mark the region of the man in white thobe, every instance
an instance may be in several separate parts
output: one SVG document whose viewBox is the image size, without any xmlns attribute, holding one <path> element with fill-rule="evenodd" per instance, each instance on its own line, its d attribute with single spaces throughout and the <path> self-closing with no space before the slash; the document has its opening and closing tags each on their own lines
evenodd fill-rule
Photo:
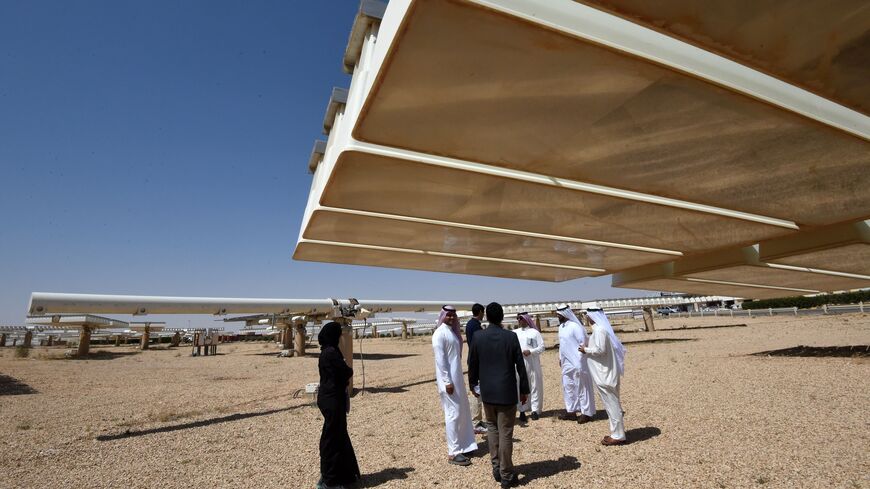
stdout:
<svg viewBox="0 0 870 489">
<path fill-rule="evenodd" d="M 466 388 L 463 376 L 462 347 L 462 340 L 459 321 L 453 306 L 444 306 L 432 337 L 432 342 L 435 360 L 435 373 L 442 407 L 444 411 L 449 464 L 468 466 L 472 462 L 465 454 L 477 449 L 470 408 L 466 394 Z"/>
<path fill-rule="evenodd" d="M 588 315 L 593 324 L 591 337 L 587 346 L 580 346 L 579 350 L 585 354 L 591 375 L 608 414 L 610 425 L 610 435 L 604 437 L 601 443 L 605 445 L 620 445 L 626 442 L 623 420 L 623 412 L 620 401 L 620 378 L 624 373 L 624 366 L 625 348 L 616 336 L 605 314 L 599 310 L 589 310 Z"/>
<path fill-rule="evenodd" d="M 586 342 L 587 336 L 585 328 L 567 304 L 563 304 L 555 311 L 560 322 L 559 331 L 559 343 L 560 365 L 562 372 L 562 382 L 566 412 L 558 418 L 564 420 L 575 420 L 581 424 L 591 421 L 596 411 L 594 398 L 593 383 L 586 360 L 578 348 Z"/>
<path fill-rule="evenodd" d="M 545 344 L 541 333 L 536 329 L 535 324 L 529 313 L 524 312 L 517 315 L 519 328 L 514 331 L 518 338 L 522 352 L 530 387 L 530 394 L 525 402 L 518 405 L 520 413 L 520 422 L 527 422 L 526 412 L 531 411 L 531 420 L 538 420 L 542 413 L 543 399 L 543 377 L 540 356 L 545 350 Z"/>
</svg>

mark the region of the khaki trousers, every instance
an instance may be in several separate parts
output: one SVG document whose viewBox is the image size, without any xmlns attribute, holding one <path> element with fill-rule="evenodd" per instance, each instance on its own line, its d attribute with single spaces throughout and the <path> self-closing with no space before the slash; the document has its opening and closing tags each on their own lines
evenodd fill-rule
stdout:
<svg viewBox="0 0 870 489">
<path fill-rule="evenodd" d="M 502 481 L 509 481 L 514 478 L 512 456 L 512 439 L 517 409 L 516 405 L 496 405 L 483 403 L 487 428 L 487 436 L 492 466 L 498 468 Z"/>
<path fill-rule="evenodd" d="M 473 395 L 469 395 L 468 398 L 471 409 L 472 419 L 473 424 L 476 428 L 480 423 L 481 425 L 483 420 L 482 411 L 482 403 L 479 397 Z"/>
</svg>

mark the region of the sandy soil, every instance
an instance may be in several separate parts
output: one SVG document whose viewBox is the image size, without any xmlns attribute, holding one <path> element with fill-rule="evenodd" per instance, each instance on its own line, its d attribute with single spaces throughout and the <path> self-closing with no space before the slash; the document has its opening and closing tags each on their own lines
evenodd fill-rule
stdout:
<svg viewBox="0 0 870 489">
<path fill-rule="evenodd" d="M 701 318 L 658 320 L 659 329 L 747 323 L 747 327 L 677 330 L 621 334 L 629 350 L 622 392 L 630 445 L 604 448 L 598 443 L 607 432 L 606 417 L 583 426 L 554 419 L 563 407 L 555 349 L 544 353 L 545 418 L 516 429 L 514 460 L 523 484 L 530 488 L 620 487 L 870 487 L 870 362 L 865 358 L 800 358 L 750 356 L 753 352 L 804 345 L 824 346 L 870 344 L 870 314 L 811 318 Z M 95 360 L 51 360 L 63 350 L 34 349 L 30 359 L 14 358 L 12 348 L 0 349 L 0 487 L 278 487 L 313 487 L 318 477 L 317 445 L 322 419 L 309 398 L 292 396 L 308 382 L 317 381 L 316 347 L 305 358 L 274 358 L 274 345 L 235 343 L 221 346 L 220 356 L 191 358 L 187 348 L 141 352 L 128 348 L 108 348 Z M 349 429 L 365 479 L 361 487 L 493 487 L 487 456 L 477 456 L 470 468 L 446 465 L 443 419 L 434 385 L 430 337 L 364 340 L 366 392 L 353 398 Z M 362 365 L 355 361 L 357 388 L 362 386 Z M 656 338 L 688 341 L 633 343 Z M 552 346 L 556 335 L 551 330 L 544 337 Z"/>
</svg>

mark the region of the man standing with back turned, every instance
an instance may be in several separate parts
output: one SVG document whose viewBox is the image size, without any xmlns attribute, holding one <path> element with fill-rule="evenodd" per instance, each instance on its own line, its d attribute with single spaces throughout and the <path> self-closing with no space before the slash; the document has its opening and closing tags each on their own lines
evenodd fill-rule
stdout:
<svg viewBox="0 0 870 489">
<path fill-rule="evenodd" d="M 586 355 L 589 368 L 608 415 L 610 423 L 610 435 L 604 437 L 601 443 L 605 445 L 620 445 L 626 443 L 626 436 L 623 423 L 623 412 L 620 400 L 620 378 L 624 373 L 625 349 L 616 335 L 605 313 L 600 310 L 589 310 L 588 315 L 592 324 L 593 331 L 588 346 L 580 345 L 579 350 Z"/>
<path fill-rule="evenodd" d="M 469 355 L 469 379 L 472 386 L 479 384 L 481 397 L 487 422 L 487 437 L 493 469 L 493 477 L 504 488 L 512 486 L 517 480 L 513 472 L 512 453 L 512 438 L 518 401 L 517 390 L 517 379 L 519 379 L 519 401 L 525 404 L 530 390 L 521 347 L 516 335 L 502 328 L 503 310 L 500 304 L 493 302 L 486 307 L 486 316 L 490 327 L 475 334 Z"/>
</svg>

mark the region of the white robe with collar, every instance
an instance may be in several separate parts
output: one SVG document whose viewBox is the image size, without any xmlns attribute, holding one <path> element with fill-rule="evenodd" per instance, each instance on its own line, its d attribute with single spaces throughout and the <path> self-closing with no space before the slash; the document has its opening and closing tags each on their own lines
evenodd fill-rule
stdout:
<svg viewBox="0 0 870 489">
<path fill-rule="evenodd" d="M 584 344 L 587 337 L 585 329 L 582 325 L 573 321 L 567 321 L 559 325 L 559 347 L 563 389 L 566 411 L 570 413 L 580 413 L 591 417 L 595 415 L 594 384 L 586 361 L 582 353 L 578 352 L 578 347 Z"/>
<path fill-rule="evenodd" d="M 521 349 L 530 351 L 530 355 L 523 357 L 529 380 L 530 392 L 526 404 L 520 404 L 518 409 L 522 412 L 534 411 L 541 415 L 543 404 L 543 377 L 540 356 L 545 350 L 545 344 L 541 333 L 535 329 L 530 327 L 525 327 L 514 330 L 518 338 Z"/>
<path fill-rule="evenodd" d="M 435 374 L 442 407 L 444 412 L 448 453 L 451 456 L 476 450 L 477 448 L 472 420 L 463 373 L 463 364 L 461 354 L 461 341 L 447 324 L 442 324 L 433 332 L 432 341 L 435 363 Z M 454 388 L 453 395 L 448 395 L 445 388 L 447 384 L 452 384 Z"/>
</svg>

